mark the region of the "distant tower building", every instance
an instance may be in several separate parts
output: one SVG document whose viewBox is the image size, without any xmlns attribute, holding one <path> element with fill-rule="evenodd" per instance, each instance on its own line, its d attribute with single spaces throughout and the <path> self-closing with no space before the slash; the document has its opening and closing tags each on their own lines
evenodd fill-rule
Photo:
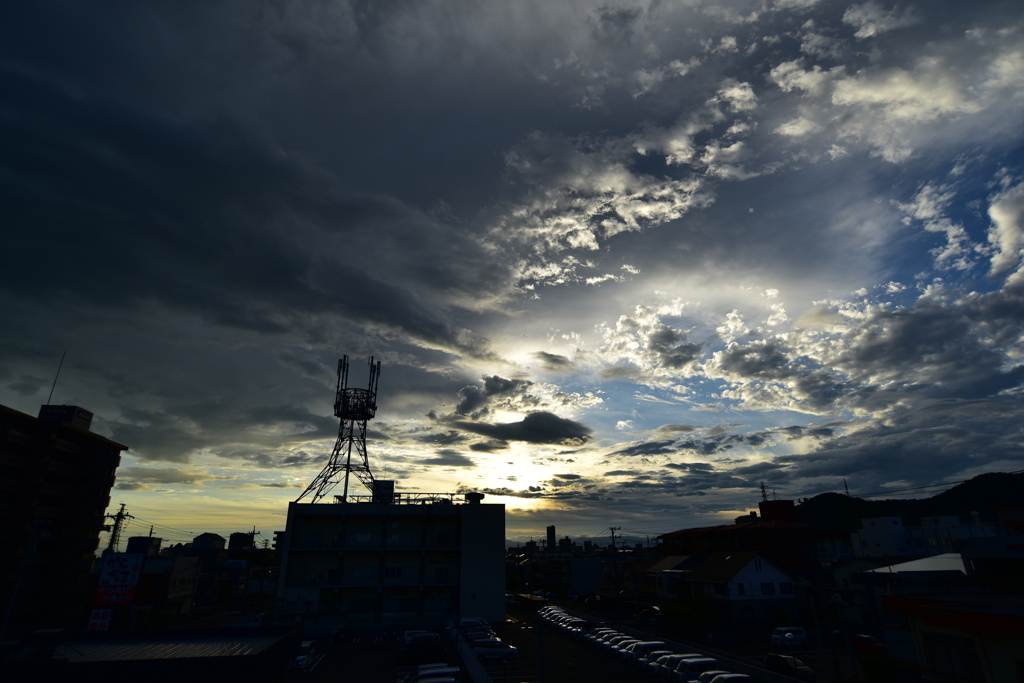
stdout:
<svg viewBox="0 0 1024 683">
<path fill-rule="evenodd" d="M 572 541 L 570 537 L 566 536 L 565 538 L 559 540 L 558 545 L 558 549 L 560 553 L 572 553 Z"/>
<path fill-rule="evenodd" d="M 592 552 L 593 548 L 593 544 L 591 540 L 585 540 L 583 546 L 584 552 L 588 552 L 586 553 Z"/>
<path fill-rule="evenodd" d="M 550 552 L 554 552 L 557 546 L 556 537 L 556 529 L 555 525 L 551 525 L 546 528 L 547 534 L 547 550 Z"/>
<path fill-rule="evenodd" d="M 77 406 L 43 405 L 37 418 L 0 405 L 0 504 L 0 519 L 4 519 L 4 543 L 0 558 L 0 609 L 8 610 L 4 639 L 9 640 L 36 628 L 83 628 L 91 602 L 88 592 L 90 574 L 121 454 L 127 447 L 90 431 L 92 413 Z"/>
</svg>

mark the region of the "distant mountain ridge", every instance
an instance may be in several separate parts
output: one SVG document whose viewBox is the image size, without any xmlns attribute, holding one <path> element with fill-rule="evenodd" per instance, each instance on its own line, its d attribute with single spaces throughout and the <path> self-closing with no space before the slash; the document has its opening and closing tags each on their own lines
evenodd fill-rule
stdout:
<svg viewBox="0 0 1024 683">
<path fill-rule="evenodd" d="M 970 520 L 972 512 L 978 512 L 982 522 L 997 522 L 997 508 L 1001 505 L 1024 506 L 1024 473 L 984 473 L 928 498 L 906 499 L 868 500 L 831 492 L 818 495 L 797 505 L 796 512 L 800 522 L 825 530 L 851 532 L 859 528 L 861 518 L 901 516 L 906 524 L 916 524 L 922 516 L 957 515 L 965 522 Z"/>
</svg>

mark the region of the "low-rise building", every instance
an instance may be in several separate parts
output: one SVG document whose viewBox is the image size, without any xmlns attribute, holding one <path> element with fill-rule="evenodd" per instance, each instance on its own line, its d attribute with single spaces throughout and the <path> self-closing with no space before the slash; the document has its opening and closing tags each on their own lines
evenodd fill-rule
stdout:
<svg viewBox="0 0 1024 683">
<path fill-rule="evenodd" d="M 504 543 L 504 505 L 479 503 L 480 494 L 467 494 L 465 503 L 447 498 L 429 501 L 396 498 L 401 503 L 290 503 L 278 591 L 279 619 L 307 618 L 322 625 L 429 620 L 472 615 L 492 621 L 504 621 L 505 552 Z"/>
</svg>

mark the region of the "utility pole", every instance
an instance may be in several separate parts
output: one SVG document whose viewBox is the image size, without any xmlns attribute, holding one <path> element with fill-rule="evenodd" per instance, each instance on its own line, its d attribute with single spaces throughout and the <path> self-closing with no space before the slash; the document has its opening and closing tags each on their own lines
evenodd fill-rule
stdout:
<svg viewBox="0 0 1024 683">
<path fill-rule="evenodd" d="M 850 494 L 846 478 L 844 476 L 844 488 L 847 496 L 850 497 Z"/>
<path fill-rule="evenodd" d="M 762 501 L 768 501 L 768 496 L 766 487 L 764 482 L 762 481 L 760 484 L 761 495 L 762 497 Z"/>
<path fill-rule="evenodd" d="M 621 527 L 609 527 L 611 534 L 611 546 L 613 551 L 615 551 L 615 531 L 621 530 Z"/>
<path fill-rule="evenodd" d="M 112 525 L 111 534 L 107 548 L 104 554 L 111 553 L 117 553 L 121 532 L 126 519 L 134 519 L 134 517 L 126 512 L 124 503 L 121 503 L 120 510 L 114 515 L 106 515 L 106 517 L 113 520 L 114 524 Z"/>
</svg>

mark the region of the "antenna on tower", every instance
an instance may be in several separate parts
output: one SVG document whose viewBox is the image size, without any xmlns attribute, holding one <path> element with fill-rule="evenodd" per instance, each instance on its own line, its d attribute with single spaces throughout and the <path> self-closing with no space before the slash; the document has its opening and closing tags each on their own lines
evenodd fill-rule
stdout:
<svg viewBox="0 0 1024 683">
<path fill-rule="evenodd" d="M 768 501 L 768 496 L 766 487 L 764 482 L 762 481 L 760 484 L 761 495 L 762 497 L 762 501 Z"/>
<path fill-rule="evenodd" d="M 50 401 L 52 400 L 52 396 L 62 367 L 63 362 L 66 356 L 66 349 L 62 355 L 62 356 L 55 378 L 53 385 L 47 401 L 46 405 L 50 405 Z"/>
<path fill-rule="evenodd" d="M 336 397 L 334 408 L 335 416 L 340 418 L 339 434 L 329 462 L 321 472 L 296 500 L 298 502 L 308 495 L 312 495 L 312 503 L 316 503 L 340 482 L 344 482 L 343 493 L 339 498 L 342 503 L 346 502 L 349 494 L 349 481 L 352 474 L 373 494 L 375 480 L 370 470 L 366 448 L 366 435 L 367 421 L 375 417 L 377 390 L 381 364 L 378 360 L 375 366 L 372 355 L 369 359 L 370 374 L 368 389 L 348 387 L 348 355 L 339 360 Z M 355 460 L 353 463 L 353 449 L 355 449 Z"/>
</svg>

